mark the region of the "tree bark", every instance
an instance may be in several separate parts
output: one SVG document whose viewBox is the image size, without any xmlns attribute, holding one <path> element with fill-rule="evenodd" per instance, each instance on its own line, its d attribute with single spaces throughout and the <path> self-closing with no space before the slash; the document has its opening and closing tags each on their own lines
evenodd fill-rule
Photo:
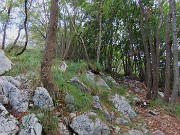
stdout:
<svg viewBox="0 0 180 135">
<path fill-rule="evenodd" d="M 178 94 L 179 84 L 179 73 L 178 58 L 178 48 L 177 35 L 177 31 L 176 16 L 176 4 L 175 0 L 169 0 L 171 13 L 172 13 L 172 29 L 173 45 L 173 54 L 174 66 L 173 68 L 174 76 L 173 89 L 171 99 L 171 107 L 174 107 L 176 103 Z"/>
<path fill-rule="evenodd" d="M 100 57 L 101 50 L 100 52 L 101 48 L 102 40 L 102 2 L 101 0 L 100 5 L 99 10 L 100 8 L 99 15 L 99 20 L 98 18 L 99 24 L 99 42 L 97 50 L 97 63 L 99 63 Z"/>
<path fill-rule="evenodd" d="M 25 51 L 28 44 L 28 37 L 27 24 L 28 15 L 27 11 L 28 9 L 27 8 L 27 4 L 28 0 L 25 0 L 25 16 L 24 25 L 25 35 L 26 39 L 25 44 L 22 50 L 16 54 L 17 56 L 20 55 Z"/>
<path fill-rule="evenodd" d="M 41 76 L 42 82 L 45 88 L 53 95 L 54 95 L 57 89 L 56 88 L 53 82 L 51 71 L 52 61 L 55 55 L 55 51 L 56 35 L 58 20 L 58 0 L 51 0 L 51 6 L 50 17 L 49 24 L 47 30 L 47 37 L 45 43 L 45 51 L 43 59 L 41 66 Z"/>
<path fill-rule="evenodd" d="M 142 3 L 142 0 L 139 0 L 140 10 L 140 18 L 141 16 L 140 21 L 140 26 L 141 34 L 143 42 L 144 50 L 145 50 L 146 64 L 146 73 L 147 77 L 146 81 L 147 85 L 147 90 L 146 97 L 147 99 L 151 99 L 152 85 L 152 75 L 151 66 L 151 62 L 150 55 L 147 42 L 146 43 L 146 38 L 145 34 L 146 35 L 144 30 L 143 23 L 144 15 L 144 11 Z"/>
<path fill-rule="evenodd" d="M 166 22 L 166 32 L 165 39 L 166 55 L 166 60 L 165 75 L 165 87 L 164 96 L 164 100 L 165 102 L 169 102 L 170 92 L 170 62 L 171 64 L 170 59 L 171 61 L 170 57 L 171 49 L 170 44 L 170 40 L 169 36 L 170 34 L 170 30 L 171 16 L 170 11 L 169 11 Z"/>
<path fill-rule="evenodd" d="M 153 93 L 153 97 L 154 99 L 158 97 L 159 83 L 159 72 L 160 58 L 159 54 L 160 50 L 159 47 L 160 41 L 159 36 L 160 38 L 160 30 L 162 25 L 163 19 L 163 13 L 161 5 L 161 2 L 160 4 L 160 8 L 159 6 L 160 11 L 159 20 L 157 29 L 156 38 L 156 43 L 154 49 L 155 47 L 155 59 L 154 57 L 155 66 L 154 64 L 155 71 L 152 73 L 156 75 L 154 76 L 153 81 L 153 88 L 154 92 Z"/>
</svg>

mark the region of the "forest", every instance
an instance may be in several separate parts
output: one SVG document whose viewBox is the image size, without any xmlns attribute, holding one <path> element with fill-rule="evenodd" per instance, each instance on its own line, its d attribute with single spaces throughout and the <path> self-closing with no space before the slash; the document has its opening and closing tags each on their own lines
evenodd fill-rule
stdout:
<svg viewBox="0 0 180 135">
<path fill-rule="evenodd" d="M 180 0 L 0 0 L 0 47 L 12 63 L 12 69 L 0 74 L 0 106 L 1 104 L 1 88 L 4 89 L 3 76 L 10 76 L 16 77 L 22 74 L 28 74 L 29 88 L 34 90 L 43 87 L 48 91 L 52 98 L 55 108 L 49 112 L 42 110 L 34 111 L 33 106 L 30 110 L 36 114 L 42 125 L 42 134 L 48 135 L 55 134 L 67 134 L 64 132 L 55 131 L 58 124 L 54 121 L 53 113 L 61 112 L 61 118 L 72 116 L 68 113 L 77 112 L 93 111 L 92 103 L 97 97 L 101 99 L 102 108 L 95 110 L 98 115 L 106 118 L 103 111 L 107 109 L 114 112 L 115 117 L 117 110 L 124 116 L 124 112 L 117 108 L 117 103 L 121 106 L 120 98 L 116 103 L 115 99 L 117 94 L 125 96 L 133 93 L 142 99 L 137 101 L 129 96 L 128 100 L 134 107 L 136 111 L 130 109 L 128 117 L 132 122 L 129 126 L 139 131 L 133 131 L 128 129 L 129 132 L 121 131 L 114 133 L 115 129 L 107 131 L 103 128 L 101 132 L 95 130 L 87 132 L 72 126 L 76 124 L 75 120 L 70 124 L 64 123 L 70 134 L 87 135 L 85 134 L 94 135 L 122 134 L 133 135 L 149 134 L 156 135 L 177 135 L 180 130 L 180 112 Z M 158 122 L 167 118 L 162 117 L 166 114 L 168 118 L 166 122 L 177 124 L 166 129 L 164 124 L 161 127 L 164 134 L 156 133 L 153 127 L 159 127 L 154 122 L 151 126 L 144 122 L 150 127 L 147 127 L 148 132 L 140 131 L 135 123 L 140 123 L 134 116 L 139 107 L 140 113 L 148 110 L 149 114 L 159 116 Z M 26 115 L 27 111 L 14 111 L 10 96 L 8 95 L 13 116 L 20 118 Z M 0 57 L 0 68 L 4 66 L 3 58 Z M 26 135 L 25 131 L 19 130 L 15 133 Z M 50 117 L 39 116 L 40 112 Z M 92 120 L 96 119 L 95 115 L 89 116 Z M 106 124 L 112 125 L 115 123 L 107 122 Z M 90 80 L 96 81 L 94 85 Z M 0 125 L 0 135 L 1 133 L 1 123 Z M 103 88 L 100 87 L 103 82 Z M 106 101 L 110 97 L 110 101 Z M 34 130 L 34 134 L 38 134 Z M 83 90 L 80 93 L 79 89 Z M 81 97 L 79 95 L 86 95 Z M 107 114 L 112 117 L 110 113 Z M 35 107 L 35 102 L 33 97 Z"/>
</svg>

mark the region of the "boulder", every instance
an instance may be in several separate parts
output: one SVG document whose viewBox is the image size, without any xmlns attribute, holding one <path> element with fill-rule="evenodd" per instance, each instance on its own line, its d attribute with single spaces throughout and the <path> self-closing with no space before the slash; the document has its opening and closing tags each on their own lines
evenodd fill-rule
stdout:
<svg viewBox="0 0 180 135">
<path fill-rule="evenodd" d="M 12 62 L 5 56 L 4 51 L 0 49 L 0 75 L 4 74 L 5 72 L 10 70 L 11 68 L 11 66 Z"/>
<path fill-rule="evenodd" d="M 126 99 L 125 97 L 121 96 L 120 96 L 116 94 L 115 96 L 110 97 L 110 101 L 113 103 L 115 108 L 120 112 L 129 117 L 134 117 L 138 115 L 132 110 L 132 109 L 130 105 Z"/>
<path fill-rule="evenodd" d="M 18 126 L 17 126 L 19 123 L 17 119 L 11 115 L 10 116 L 8 112 L 2 104 L 0 104 L 0 135 L 16 135 L 19 130 Z"/>
<path fill-rule="evenodd" d="M 78 135 L 106 135 L 110 134 L 110 130 L 108 126 L 103 123 L 98 117 L 96 113 L 90 112 L 86 113 L 83 113 L 82 115 L 75 117 L 72 119 L 72 124 L 71 122 L 70 126 Z"/>
<path fill-rule="evenodd" d="M 115 80 L 113 77 L 109 76 L 106 78 L 109 82 L 110 81 L 117 86 L 119 86 L 119 85 Z"/>
<path fill-rule="evenodd" d="M 98 86 L 101 87 L 107 88 L 107 89 L 111 90 L 111 89 L 107 84 L 100 76 L 95 74 L 90 71 L 89 70 L 86 74 L 86 78 Z"/>
<path fill-rule="evenodd" d="M 50 110 L 54 108 L 53 101 L 51 97 L 46 89 L 42 87 L 37 87 L 34 93 L 33 99 L 34 105 L 42 109 L 46 109 Z"/>
<path fill-rule="evenodd" d="M 101 109 L 99 110 L 103 109 L 101 107 L 99 96 L 93 96 L 93 107 L 96 109 Z"/>
<path fill-rule="evenodd" d="M 29 99 L 28 92 L 25 90 L 14 89 L 9 95 L 10 103 L 12 107 L 13 110 L 17 112 L 26 112 L 28 109 Z"/>
<path fill-rule="evenodd" d="M 18 135 L 41 135 L 42 133 L 42 126 L 38 121 L 38 120 L 35 115 L 36 114 L 31 113 L 33 114 L 29 114 L 23 117 L 22 116 L 22 121 L 21 126 L 20 124 L 21 129 Z"/>
<path fill-rule="evenodd" d="M 9 102 L 12 107 L 13 110 L 17 112 L 26 112 L 28 108 L 28 103 L 29 99 L 28 92 L 25 90 L 21 90 L 17 87 L 20 87 L 20 82 L 11 77 L 7 76 L 3 76 L 1 77 L 0 78 L 0 94 L 6 96 L 10 102 Z"/>
<path fill-rule="evenodd" d="M 91 93 L 91 89 L 89 88 L 82 82 L 76 77 L 73 78 L 69 80 L 74 83 L 77 87 L 84 91 L 88 93 Z"/>
</svg>

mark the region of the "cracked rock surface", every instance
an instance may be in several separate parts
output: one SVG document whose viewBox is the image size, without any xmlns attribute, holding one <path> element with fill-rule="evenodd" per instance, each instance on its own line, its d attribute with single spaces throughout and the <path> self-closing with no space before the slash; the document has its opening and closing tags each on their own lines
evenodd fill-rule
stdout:
<svg viewBox="0 0 180 135">
<path fill-rule="evenodd" d="M 38 121 L 38 120 L 35 115 L 36 114 L 31 113 L 33 114 L 29 114 L 27 115 L 22 118 L 22 124 L 20 125 L 21 129 L 19 133 L 19 135 L 41 135 L 42 131 L 42 126 Z"/>
<path fill-rule="evenodd" d="M 71 122 L 70 126 L 78 135 L 108 135 L 110 134 L 110 130 L 108 126 L 103 123 L 98 117 L 96 113 L 90 112 L 86 113 L 83 113 L 82 115 L 75 117 L 72 119 L 72 124 Z"/>
<path fill-rule="evenodd" d="M 0 79 L 0 95 L 2 95 L 6 96 L 9 100 L 11 107 L 12 105 L 12 110 L 18 112 L 26 112 L 28 109 L 28 103 L 29 99 L 28 96 L 28 92 L 25 90 L 21 90 L 19 89 L 20 85 L 20 82 L 19 81 L 14 79 L 13 77 L 7 76 L 1 76 Z"/>
<path fill-rule="evenodd" d="M 19 130 L 18 126 L 17 126 L 19 122 L 18 122 L 16 118 L 9 114 L 5 107 L 1 104 L 0 105 L 0 135 L 15 135 Z"/>
<path fill-rule="evenodd" d="M 11 62 L 5 55 L 3 50 L 1 48 L 0 50 L 0 75 L 4 74 L 5 72 L 10 70 L 11 68 Z"/>
<path fill-rule="evenodd" d="M 41 87 L 37 87 L 34 94 L 33 99 L 34 105 L 43 109 L 53 109 L 54 105 L 53 106 L 53 101 L 48 92 L 45 88 Z"/>
<path fill-rule="evenodd" d="M 113 103 L 115 108 L 120 112 L 126 116 L 134 117 L 138 115 L 132 110 L 132 109 L 130 105 L 126 99 L 125 97 L 121 96 L 120 96 L 116 94 L 115 96 L 110 97 L 110 101 Z"/>
<path fill-rule="evenodd" d="M 107 84 L 100 76 L 96 75 L 90 71 L 89 70 L 86 74 L 86 78 L 98 86 L 101 87 L 107 88 L 107 89 L 111 90 L 111 89 Z"/>
</svg>

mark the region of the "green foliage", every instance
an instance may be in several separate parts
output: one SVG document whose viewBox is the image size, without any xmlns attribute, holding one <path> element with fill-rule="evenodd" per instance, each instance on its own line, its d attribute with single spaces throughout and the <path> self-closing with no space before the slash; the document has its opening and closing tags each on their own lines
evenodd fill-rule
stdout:
<svg viewBox="0 0 180 135">
<path fill-rule="evenodd" d="M 91 95 L 81 90 L 71 82 L 70 83 L 70 79 L 76 76 L 79 69 L 84 70 L 86 69 L 86 63 L 84 61 L 80 61 L 76 63 L 71 61 L 67 61 L 68 68 L 66 72 L 61 72 L 58 67 L 58 62 L 54 62 L 56 63 L 52 68 L 53 78 L 56 85 L 63 93 L 68 93 L 73 96 L 74 96 L 75 102 L 75 107 L 80 111 L 86 111 L 90 109 L 91 109 L 92 103 L 92 99 Z"/>
<path fill-rule="evenodd" d="M 108 80 L 107 83 L 110 87 L 112 89 L 113 93 L 116 93 L 120 95 L 124 95 L 128 92 L 127 88 L 122 85 L 117 86 L 117 85 L 112 82 L 113 81 Z"/>
<path fill-rule="evenodd" d="M 39 110 L 41 111 L 36 113 L 38 114 L 36 115 L 41 124 L 42 124 L 43 128 L 43 133 L 48 135 L 49 134 L 53 135 L 57 135 L 58 131 L 58 117 L 52 112 L 50 112 L 46 110 Z"/>
<path fill-rule="evenodd" d="M 180 105 L 179 104 L 177 105 L 176 106 L 174 110 L 175 114 L 179 119 L 180 117 Z"/>
</svg>

